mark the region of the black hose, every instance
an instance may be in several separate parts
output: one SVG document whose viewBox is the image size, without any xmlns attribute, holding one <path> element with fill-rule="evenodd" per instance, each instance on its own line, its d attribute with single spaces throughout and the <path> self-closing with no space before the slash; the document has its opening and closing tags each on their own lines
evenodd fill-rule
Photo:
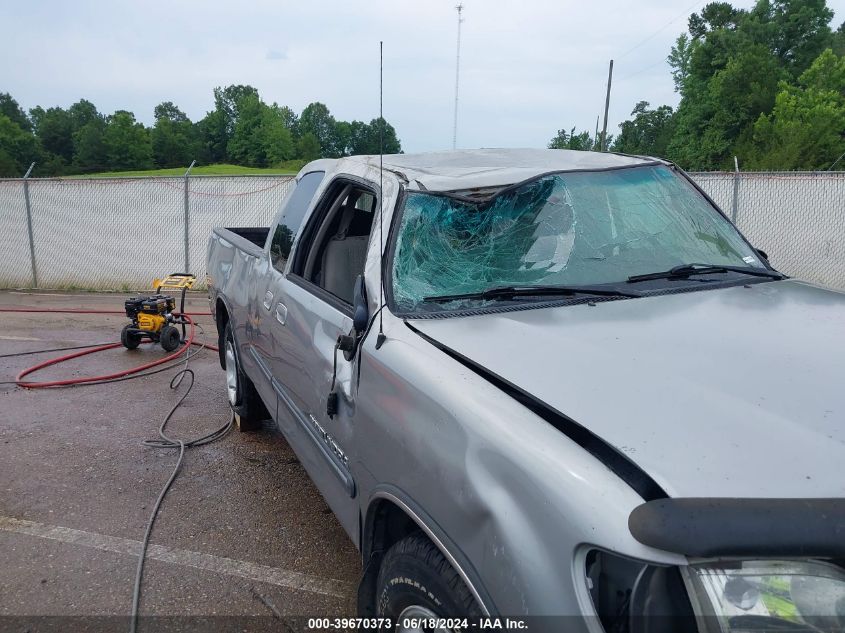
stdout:
<svg viewBox="0 0 845 633">
<path fill-rule="evenodd" d="M 113 383 L 145 377 L 166 371 L 184 362 L 184 368 L 175 374 L 170 382 L 169 387 L 175 390 L 180 386 L 185 376 L 190 376 L 190 382 L 181 397 L 171 408 L 160 425 L 158 431 L 159 439 L 145 440 L 143 444 L 152 448 L 165 449 L 179 449 L 179 454 L 174 469 L 158 495 L 145 529 L 138 561 L 133 591 L 131 614 L 129 632 L 133 633 L 137 632 L 138 614 L 142 579 L 145 559 L 153 526 L 163 500 L 179 473 L 186 449 L 207 444 L 222 438 L 231 430 L 234 420 L 234 412 L 224 425 L 212 432 L 192 440 L 173 439 L 165 434 L 165 429 L 174 414 L 188 396 L 194 386 L 195 374 L 188 366 L 189 360 L 206 349 L 204 344 L 195 349 L 188 350 L 184 357 L 145 372 L 99 381 L 70 385 L 66 387 L 75 387 Z M 93 345 L 38 350 L 2 355 L 0 358 L 21 356 L 56 351 L 61 351 L 86 348 Z M 7 384 L 17 384 L 17 381 L 0 381 L 0 385 Z M 202 334 L 205 332 L 198 326 Z"/>
<path fill-rule="evenodd" d="M 108 342 L 66 347 L 62 347 L 47 349 L 43 349 L 27 351 L 15 353 L 1 354 L 0 358 L 7 358 L 44 353 L 62 351 L 67 351 L 81 349 L 109 344 L 111 341 Z"/>
<path fill-rule="evenodd" d="M 169 384 L 171 389 L 177 389 L 181 384 L 185 376 L 190 376 L 190 382 L 182 395 L 169 411 L 159 427 L 158 431 L 159 439 L 145 440 L 143 444 L 154 448 L 167 449 L 179 449 L 179 454 L 175 467 L 156 500 L 146 527 L 139 556 L 133 592 L 130 626 L 129 631 L 133 633 L 137 631 L 138 612 L 140 599 L 141 584 L 146 553 L 153 526 L 161 505 L 168 491 L 179 473 L 185 452 L 185 449 L 210 443 L 225 436 L 232 428 L 234 420 L 234 413 L 230 418 L 227 423 L 214 431 L 198 438 L 191 440 L 172 439 L 165 434 L 165 428 L 175 412 L 181 405 L 193 388 L 194 382 L 194 372 L 187 367 L 187 359 L 185 359 L 185 367 L 174 375 Z"/>
</svg>

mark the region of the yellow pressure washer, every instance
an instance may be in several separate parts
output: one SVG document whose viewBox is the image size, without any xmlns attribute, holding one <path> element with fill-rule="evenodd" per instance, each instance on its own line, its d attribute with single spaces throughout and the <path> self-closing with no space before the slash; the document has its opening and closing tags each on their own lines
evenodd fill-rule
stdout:
<svg viewBox="0 0 845 633">
<path fill-rule="evenodd" d="M 145 337 L 160 344 L 164 350 L 170 352 L 175 351 L 184 341 L 187 321 L 183 318 L 186 291 L 192 287 L 196 280 L 196 276 L 188 273 L 173 273 L 162 279 L 155 279 L 152 284 L 155 294 L 128 298 L 125 302 L 125 312 L 132 322 L 124 327 L 121 332 L 121 343 L 128 349 L 136 349 Z M 181 291 L 181 298 L 179 314 L 174 315 L 176 300 L 172 295 L 162 294 L 162 291 Z M 181 325 L 181 334 L 179 330 L 177 325 Z"/>
</svg>

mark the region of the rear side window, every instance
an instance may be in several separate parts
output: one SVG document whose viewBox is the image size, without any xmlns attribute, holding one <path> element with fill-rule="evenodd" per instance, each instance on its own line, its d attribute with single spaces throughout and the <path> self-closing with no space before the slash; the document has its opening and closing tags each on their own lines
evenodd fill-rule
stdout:
<svg viewBox="0 0 845 633">
<path fill-rule="evenodd" d="M 271 262 L 276 269 L 283 272 L 292 247 L 293 241 L 300 227 L 316 191 L 323 179 L 325 172 L 320 171 L 308 173 L 301 177 L 283 204 L 281 216 L 273 234 L 269 249 Z"/>
</svg>

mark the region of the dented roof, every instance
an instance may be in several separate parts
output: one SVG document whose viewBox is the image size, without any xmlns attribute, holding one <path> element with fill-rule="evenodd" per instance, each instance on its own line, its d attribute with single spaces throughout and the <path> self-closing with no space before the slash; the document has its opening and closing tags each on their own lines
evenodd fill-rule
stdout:
<svg viewBox="0 0 845 633">
<path fill-rule="evenodd" d="M 568 150 L 534 149 L 474 149 L 412 154 L 384 155 L 384 168 L 402 174 L 413 188 L 415 182 L 419 188 L 436 191 L 445 191 L 513 184 L 549 172 L 615 168 L 651 163 L 658 159 L 608 153 Z M 372 167 L 378 167 L 379 155 L 355 156 L 343 160 L 362 162 Z"/>
</svg>

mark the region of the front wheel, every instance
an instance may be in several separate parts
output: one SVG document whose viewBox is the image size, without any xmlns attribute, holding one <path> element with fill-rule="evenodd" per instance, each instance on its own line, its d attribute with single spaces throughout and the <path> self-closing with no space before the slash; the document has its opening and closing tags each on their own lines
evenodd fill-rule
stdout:
<svg viewBox="0 0 845 633">
<path fill-rule="evenodd" d="M 170 352 L 174 351 L 181 345 L 181 337 L 178 328 L 171 325 L 165 325 L 161 330 L 159 334 L 159 340 L 162 347 L 165 351 Z"/>
<path fill-rule="evenodd" d="M 457 572 L 428 538 L 421 533 L 415 533 L 397 542 L 388 550 L 382 562 L 377 582 L 377 612 L 379 617 L 390 618 L 395 624 L 397 632 L 423 630 L 418 626 L 421 621 L 441 618 L 446 619 L 477 618 L 483 615 L 479 605 Z"/>
</svg>

